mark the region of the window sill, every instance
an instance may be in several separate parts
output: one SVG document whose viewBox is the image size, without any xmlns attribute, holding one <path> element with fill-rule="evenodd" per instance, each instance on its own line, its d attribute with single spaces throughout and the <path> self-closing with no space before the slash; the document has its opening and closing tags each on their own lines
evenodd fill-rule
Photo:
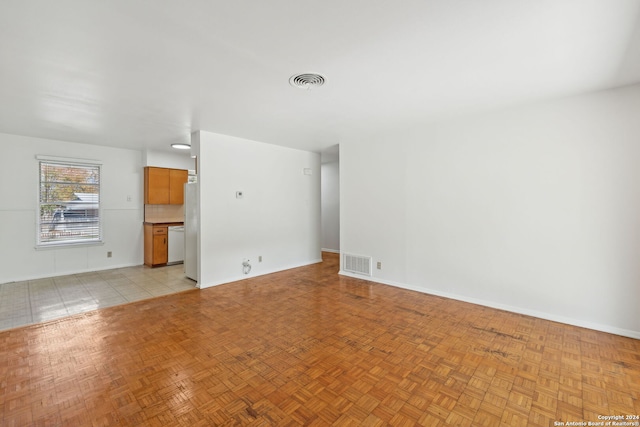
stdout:
<svg viewBox="0 0 640 427">
<path fill-rule="evenodd" d="M 104 241 L 93 241 L 89 242 L 76 242 L 60 243 L 44 244 L 36 245 L 35 248 L 37 250 L 50 250 L 68 248 L 73 248 L 91 246 L 101 246 L 105 244 Z"/>
</svg>

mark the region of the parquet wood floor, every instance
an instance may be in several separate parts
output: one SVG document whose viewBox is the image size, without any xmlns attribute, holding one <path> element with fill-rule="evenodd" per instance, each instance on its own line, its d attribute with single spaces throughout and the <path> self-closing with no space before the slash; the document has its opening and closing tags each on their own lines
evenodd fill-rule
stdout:
<svg viewBox="0 0 640 427">
<path fill-rule="evenodd" d="M 338 276 L 338 256 L 324 253 L 324 263 L 202 290 L 196 290 L 103 309 L 45 323 L 0 332 L 0 418 L 2 426 L 245 426 L 446 426 L 548 426 L 567 421 L 598 421 L 598 415 L 640 415 L 640 341 L 358 280 Z"/>
</svg>

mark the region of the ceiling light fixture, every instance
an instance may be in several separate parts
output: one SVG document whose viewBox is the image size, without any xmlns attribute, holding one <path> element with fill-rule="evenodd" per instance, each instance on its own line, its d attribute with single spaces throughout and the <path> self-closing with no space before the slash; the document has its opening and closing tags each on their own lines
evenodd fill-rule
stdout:
<svg viewBox="0 0 640 427">
<path fill-rule="evenodd" d="M 170 147 L 177 149 L 186 150 L 191 148 L 192 147 L 188 144 L 184 143 L 175 143 L 170 145 L 172 146 Z"/>
<path fill-rule="evenodd" d="M 294 87 L 307 90 L 316 87 L 322 86 L 326 81 L 325 77 L 319 74 L 315 73 L 304 73 L 291 76 L 289 80 L 290 85 Z"/>
</svg>

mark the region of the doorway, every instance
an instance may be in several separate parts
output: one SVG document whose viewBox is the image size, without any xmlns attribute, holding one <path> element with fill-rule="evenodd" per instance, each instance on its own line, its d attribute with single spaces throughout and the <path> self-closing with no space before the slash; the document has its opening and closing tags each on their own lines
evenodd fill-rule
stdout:
<svg viewBox="0 0 640 427">
<path fill-rule="evenodd" d="M 339 145 L 334 145 L 322 151 L 321 156 L 321 237 L 322 251 L 336 253 L 340 253 L 340 206 Z"/>
</svg>

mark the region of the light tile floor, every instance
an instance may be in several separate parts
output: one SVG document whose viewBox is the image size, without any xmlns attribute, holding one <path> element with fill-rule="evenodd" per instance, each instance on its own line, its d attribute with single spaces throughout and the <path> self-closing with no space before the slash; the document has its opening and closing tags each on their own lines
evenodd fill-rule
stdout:
<svg viewBox="0 0 640 427">
<path fill-rule="evenodd" d="M 182 263 L 169 266 L 154 268 L 139 266 L 70 275 L 34 280 L 0 284 L 0 331 L 25 325 L 42 322 L 102 308 L 179 292 L 196 288 L 196 283 L 185 277 Z"/>
</svg>

